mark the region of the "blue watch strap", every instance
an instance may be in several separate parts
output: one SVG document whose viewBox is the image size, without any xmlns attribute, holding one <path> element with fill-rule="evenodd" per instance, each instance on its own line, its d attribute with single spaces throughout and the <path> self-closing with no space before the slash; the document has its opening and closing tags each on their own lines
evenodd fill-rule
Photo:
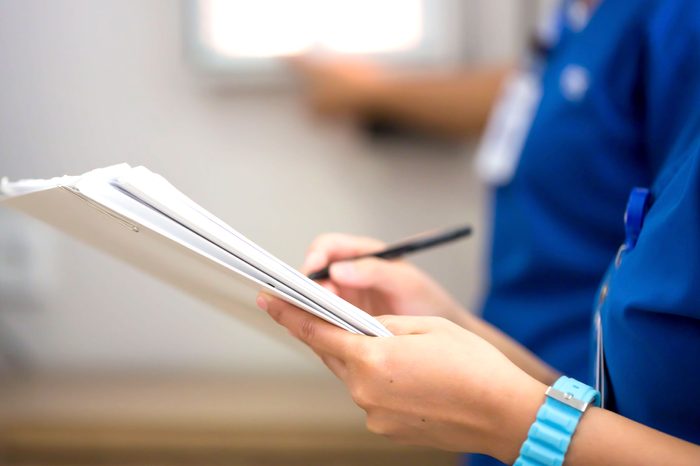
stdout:
<svg viewBox="0 0 700 466">
<path fill-rule="evenodd" d="M 600 395 L 595 389 L 574 379 L 567 377 L 560 377 L 546 392 L 545 401 L 538 411 L 536 418 L 528 433 L 528 438 L 521 447 L 520 455 L 513 466 L 561 466 L 575 430 L 585 409 L 592 403 L 596 405 L 600 405 Z"/>
</svg>

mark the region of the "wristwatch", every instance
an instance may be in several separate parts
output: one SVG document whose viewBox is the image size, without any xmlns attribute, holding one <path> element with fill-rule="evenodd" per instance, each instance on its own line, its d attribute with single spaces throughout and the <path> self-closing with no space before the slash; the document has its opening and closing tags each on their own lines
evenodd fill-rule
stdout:
<svg viewBox="0 0 700 466">
<path fill-rule="evenodd" d="M 528 436 L 521 448 L 519 458 L 515 461 L 514 466 L 561 466 L 563 462 L 574 432 L 585 410 L 592 404 L 600 406 L 600 394 L 595 389 L 572 378 L 561 376 L 552 386 L 548 387 L 545 393 L 545 401 L 538 411 L 535 421 L 528 432 Z"/>
</svg>

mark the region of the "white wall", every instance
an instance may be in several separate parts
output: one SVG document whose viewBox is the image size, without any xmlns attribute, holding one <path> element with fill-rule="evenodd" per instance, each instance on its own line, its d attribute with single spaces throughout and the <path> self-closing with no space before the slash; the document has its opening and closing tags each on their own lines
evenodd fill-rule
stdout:
<svg viewBox="0 0 700 466">
<path fill-rule="evenodd" d="M 477 299 L 482 279 L 479 265 L 484 247 L 484 193 L 472 173 L 468 147 L 410 144 L 373 145 L 346 126 L 317 122 L 310 118 L 297 95 L 289 92 L 261 93 L 222 92 L 208 87 L 182 57 L 180 3 L 166 0 L 53 0 L 0 0 L 0 175 L 11 177 L 49 177 L 125 161 L 157 170 L 193 198 L 286 261 L 299 265 L 306 245 L 319 232 L 333 230 L 368 234 L 391 240 L 432 227 L 468 221 L 478 226 L 476 238 L 416 258 L 470 307 Z M 0 210 L 0 224 L 8 231 L 19 228 L 35 258 L 27 269 L 32 282 L 28 295 L 15 284 L 0 290 L 0 348 L 16 340 L 28 367 L 35 370 L 212 370 L 245 372 L 314 371 L 319 367 L 311 358 L 246 328 L 233 320 L 132 269 L 35 223 Z M 513 0 L 471 0 L 477 14 L 485 14 L 492 26 L 502 20 L 517 24 Z M 485 56 L 508 56 L 515 48 L 512 37 L 493 32 L 480 42 L 493 48 Z"/>
</svg>

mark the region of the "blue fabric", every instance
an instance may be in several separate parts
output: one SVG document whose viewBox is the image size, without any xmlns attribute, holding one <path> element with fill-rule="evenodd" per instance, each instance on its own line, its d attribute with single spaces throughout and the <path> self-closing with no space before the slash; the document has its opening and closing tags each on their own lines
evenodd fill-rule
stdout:
<svg viewBox="0 0 700 466">
<path fill-rule="evenodd" d="M 636 247 L 623 253 L 619 262 L 611 266 L 607 278 L 608 294 L 601 306 L 602 329 L 607 373 L 607 407 L 629 418 L 674 436 L 700 444 L 700 404 L 696 399 L 700 382 L 700 117 L 666 163 L 652 189 L 654 201 L 646 216 Z"/>
<path fill-rule="evenodd" d="M 632 186 L 648 186 L 677 139 L 685 121 L 699 101 L 693 98 L 700 84 L 700 0 L 602 0 L 586 28 L 578 32 L 566 27 L 543 68 L 543 97 L 521 155 L 520 163 L 511 182 L 494 192 L 493 241 L 490 262 L 490 287 L 483 308 L 484 318 L 509 334 L 561 372 L 590 384 L 588 346 L 592 309 L 598 286 L 609 262 L 624 239 L 621 217 Z M 562 77 L 572 64 L 585 70 L 590 86 L 580 99 L 572 99 L 562 88 Z M 469 464 L 481 466 L 501 463 L 475 456 Z"/>
</svg>

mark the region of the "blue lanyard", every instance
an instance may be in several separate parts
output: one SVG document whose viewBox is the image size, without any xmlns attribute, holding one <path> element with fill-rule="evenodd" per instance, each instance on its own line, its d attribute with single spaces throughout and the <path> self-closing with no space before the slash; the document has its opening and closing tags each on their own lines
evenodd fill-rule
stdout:
<svg viewBox="0 0 700 466">
<path fill-rule="evenodd" d="M 636 247 L 646 216 L 652 201 L 652 196 L 650 190 L 646 188 L 633 188 L 629 196 L 624 216 L 625 234 L 625 240 L 618 252 L 615 261 L 615 268 L 621 266 L 622 256 Z M 594 321 L 596 354 L 595 359 L 595 382 L 596 388 L 601 394 L 603 408 L 610 403 L 611 394 L 607 389 L 607 382 L 608 376 L 605 362 L 604 345 L 604 338 L 602 328 L 602 315 L 605 303 L 609 293 L 610 282 L 614 269 L 610 269 L 607 274 L 600 289 L 598 302 L 596 306 Z"/>
</svg>

